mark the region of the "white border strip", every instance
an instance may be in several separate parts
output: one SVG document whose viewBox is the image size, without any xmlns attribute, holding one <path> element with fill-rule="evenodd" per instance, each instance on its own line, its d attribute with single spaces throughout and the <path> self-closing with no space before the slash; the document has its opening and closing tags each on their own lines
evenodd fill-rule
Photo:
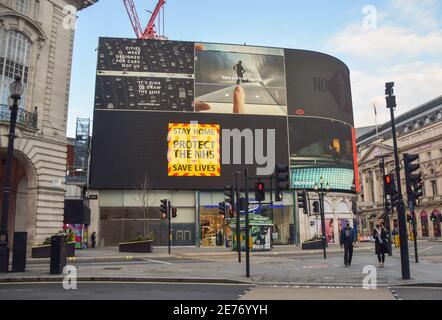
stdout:
<svg viewBox="0 0 442 320">
<path fill-rule="evenodd" d="M 123 71 L 113 71 L 97 70 L 97 76 L 101 76 L 124 77 L 140 77 L 145 78 L 149 77 L 154 78 L 164 78 L 185 79 L 194 79 L 196 75 L 192 74 L 188 74 L 168 73 L 146 72 Z"/>
</svg>

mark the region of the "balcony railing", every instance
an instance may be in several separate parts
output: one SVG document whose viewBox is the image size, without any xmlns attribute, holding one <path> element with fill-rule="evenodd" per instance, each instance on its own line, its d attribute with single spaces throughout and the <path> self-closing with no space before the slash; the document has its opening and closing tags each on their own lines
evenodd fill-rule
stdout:
<svg viewBox="0 0 442 320">
<path fill-rule="evenodd" d="M 38 118 L 37 109 L 32 113 L 20 108 L 18 109 L 17 118 L 17 124 L 25 127 L 28 128 L 36 130 L 37 128 L 37 124 Z M 0 121 L 9 123 L 11 114 L 10 108 L 8 105 L 0 104 Z"/>
</svg>

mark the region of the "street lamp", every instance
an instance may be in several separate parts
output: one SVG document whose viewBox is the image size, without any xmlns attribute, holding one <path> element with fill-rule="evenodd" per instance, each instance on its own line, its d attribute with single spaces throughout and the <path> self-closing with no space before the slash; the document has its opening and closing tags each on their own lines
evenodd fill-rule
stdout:
<svg viewBox="0 0 442 320">
<path fill-rule="evenodd" d="M 9 259 L 8 236 L 8 217 L 10 200 L 12 171 L 13 156 L 15 133 L 18 109 L 21 98 L 24 91 L 24 87 L 19 76 L 17 76 L 10 86 L 10 108 L 11 112 L 10 119 L 10 128 L 8 138 L 8 146 L 5 170 L 4 173 L 4 181 L 2 205 L 0 229 L 0 273 L 7 273 L 9 270 Z"/>
<path fill-rule="evenodd" d="M 327 258 L 326 253 L 327 240 L 326 240 L 325 219 L 324 201 L 324 197 L 330 189 L 330 187 L 329 182 L 325 183 L 323 178 L 321 175 L 319 186 L 316 182 L 313 189 L 318 193 L 320 202 L 320 213 L 321 217 L 322 235 L 323 248 L 324 258 L 325 259 Z M 326 185 L 324 189 L 324 184 Z"/>
</svg>

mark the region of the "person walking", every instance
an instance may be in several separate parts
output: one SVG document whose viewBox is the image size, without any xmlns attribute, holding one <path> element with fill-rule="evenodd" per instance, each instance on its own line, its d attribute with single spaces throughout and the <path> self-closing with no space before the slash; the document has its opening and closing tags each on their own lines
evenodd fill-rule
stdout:
<svg viewBox="0 0 442 320">
<path fill-rule="evenodd" d="M 92 248 L 95 248 L 96 244 L 96 234 L 94 231 L 91 235 L 91 240 Z"/>
<path fill-rule="evenodd" d="M 375 252 L 378 257 L 379 264 L 379 268 L 384 268 L 385 258 L 385 254 L 388 253 L 387 242 L 387 232 L 384 226 L 379 222 L 378 222 L 374 231 L 373 238 L 374 236 L 375 242 Z"/>
<path fill-rule="evenodd" d="M 345 268 L 350 267 L 352 263 L 353 251 L 354 241 L 355 243 L 354 231 L 351 227 L 350 225 L 350 221 L 346 221 L 346 227 L 341 231 L 340 238 L 340 243 L 341 249 L 344 248 L 344 258 Z"/>
<path fill-rule="evenodd" d="M 238 86 L 241 82 L 244 82 L 244 73 L 246 72 L 242 64 L 242 61 L 238 61 L 238 63 L 232 68 L 237 72 L 237 76 L 238 78 L 237 82 Z"/>
</svg>

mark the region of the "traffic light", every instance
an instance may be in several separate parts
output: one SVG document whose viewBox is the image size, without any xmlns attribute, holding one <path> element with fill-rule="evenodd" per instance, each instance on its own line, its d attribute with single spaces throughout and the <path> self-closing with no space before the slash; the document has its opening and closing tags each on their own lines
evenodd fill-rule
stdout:
<svg viewBox="0 0 442 320">
<path fill-rule="evenodd" d="M 234 190 L 232 186 L 228 185 L 226 185 L 225 188 L 225 195 L 226 197 L 225 202 L 230 204 L 231 207 L 234 207 Z"/>
<path fill-rule="evenodd" d="M 224 202 L 220 202 L 219 205 L 219 214 L 221 215 L 225 215 L 226 209 L 226 203 Z"/>
<path fill-rule="evenodd" d="M 172 210 L 172 218 L 177 218 L 177 210 L 178 209 L 174 208 Z"/>
<path fill-rule="evenodd" d="M 168 217 L 168 201 L 167 199 L 163 199 L 162 201 L 161 199 L 161 204 L 160 208 L 161 208 L 162 217 L 163 219 L 167 219 Z"/>
<path fill-rule="evenodd" d="M 388 215 L 391 213 L 392 213 L 392 209 L 391 206 L 390 201 L 386 200 L 385 203 L 385 214 Z"/>
<path fill-rule="evenodd" d="M 396 188 L 394 176 L 392 175 L 385 175 L 384 178 L 384 187 L 385 195 L 395 196 L 397 192 L 396 193 Z"/>
<path fill-rule="evenodd" d="M 258 183 L 255 183 L 255 200 L 259 202 L 261 202 L 265 200 L 265 187 L 264 183 L 260 182 L 256 182 Z"/>
<path fill-rule="evenodd" d="M 437 222 L 437 218 L 435 214 L 433 213 L 431 216 L 431 220 L 434 224 L 435 223 Z"/>
<path fill-rule="evenodd" d="M 408 214 L 407 215 L 407 221 L 408 223 L 412 223 L 412 216 Z"/>
<path fill-rule="evenodd" d="M 407 192 L 407 196 L 409 201 L 413 201 L 414 205 L 417 205 L 417 200 L 423 195 L 421 181 L 422 173 L 414 173 L 415 171 L 420 169 L 420 165 L 414 162 L 419 159 L 419 154 L 404 154 L 404 161 L 406 184 Z"/>
<path fill-rule="evenodd" d="M 300 209 L 304 209 L 304 214 L 308 214 L 307 194 L 307 192 L 305 191 L 300 191 L 302 192 L 298 192 L 297 195 L 298 206 Z"/>
<path fill-rule="evenodd" d="M 283 200 L 283 195 L 282 191 L 285 190 L 289 189 L 289 167 L 286 165 L 277 165 L 275 169 L 275 200 L 279 202 Z"/>
<path fill-rule="evenodd" d="M 316 213 L 320 213 L 320 205 L 319 201 L 314 201 L 313 204 L 313 212 Z"/>
</svg>

